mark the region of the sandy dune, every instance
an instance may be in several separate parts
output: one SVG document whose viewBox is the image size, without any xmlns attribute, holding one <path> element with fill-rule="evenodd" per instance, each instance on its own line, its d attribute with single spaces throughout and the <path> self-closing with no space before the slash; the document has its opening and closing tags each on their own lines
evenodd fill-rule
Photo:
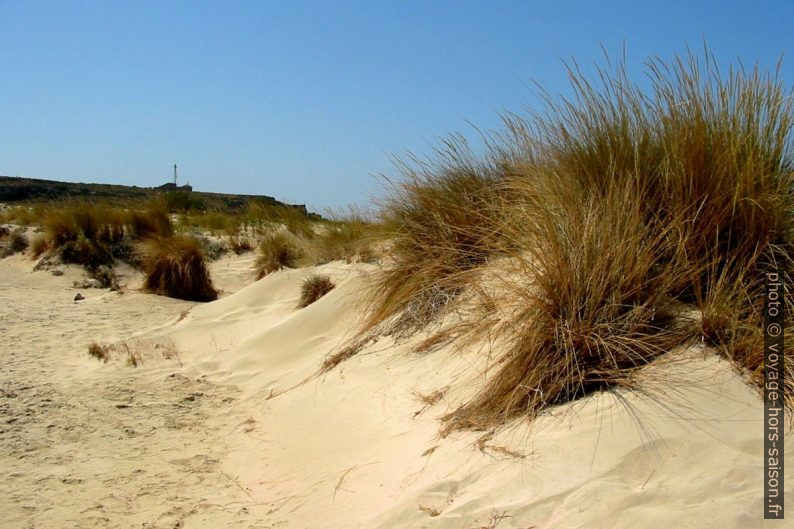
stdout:
<svg viewBox="0 0 794 529">
<path fill-rule="evenodd" d="M 130 291 L 122 295 L 100 290 L 79 290 L 88 299 L 74 303 L 76 269 L 57 277 L 47 271 L 31 272 L 31 263 L 18 256 L 0 261 L 0 411 L 0 456 L 6 477 L 0 486 L 2 527 L 389 528 L 749 528 L 762 526 L 762 402 L 728 366 L 698 348 L 681 353 L 648 371 L 648 394 L 625 393 L 597 395 L 557 409 L 530 424 L 520 422 L 497 432 L 464 432 L 440 438 L 438 418 L 479 388 L 487 356 L 476 347 L 463 353 L 443 349 L 423 356 L 412 354 L 411 342 L 396 344 L 385 337 L 326 375 L 316 375 L 323 358 L 349 339 L 357 320 L 355 299 L 372 267 L 334 263 L 321 267 L 339 286 L 311 307 L 296 309 L 300 280 L 316 269 L 284 270 L 252 284 L 251 257 L 225 259 L 213 264 L 213 276 L 226 295 L 204 306 Z M 106 365 L 86 356 L 89 341 L 123 342 L 144 361 L 138 369 L 127 366 L 124 348 Z M 443 396 L 431 405 L 419 398 L 437 391 Z M 785 454 L 794 462 L 794 447 L 790 442 Z"/>
</svg>

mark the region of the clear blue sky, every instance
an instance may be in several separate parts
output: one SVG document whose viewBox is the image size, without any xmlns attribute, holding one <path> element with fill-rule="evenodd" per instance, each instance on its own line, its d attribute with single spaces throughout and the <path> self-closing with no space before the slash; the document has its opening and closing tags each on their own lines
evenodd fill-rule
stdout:
<svg viewBox="0 0 794 529">
<path fill-rule="evenodd" d="M 498 112 L 536 106 L 532 80 L 555 92 L 566 89 L 561 59 L 572 57 L 585 66 L 601 59 L 601 43 L 614 55 L 626 44 L 631 72 L 641 72 L 641 63 L 652 54 L 666 59 L 690 46 L 699 51 L 704 38 L 720 61 L 740 59 L 770 66 L 784 53 L 783 79 L 791 86 L 794 73 L 794 2 L 602 1 L 450 2 L 295 2 L 57 1 L 45 2 L 0 0 L 0 174 L 73 181 L 158 185 L 170 178 L 173 163 L 197 190 L 267 194 L 320 209 L 364 201 L 381 187 L 373 173 L 395 174 L 389 156 L 407 151 L 426 154 L 448 131 L 472 132 L 467 120 L 485 129 L 498 126 Z"/>
</svg>

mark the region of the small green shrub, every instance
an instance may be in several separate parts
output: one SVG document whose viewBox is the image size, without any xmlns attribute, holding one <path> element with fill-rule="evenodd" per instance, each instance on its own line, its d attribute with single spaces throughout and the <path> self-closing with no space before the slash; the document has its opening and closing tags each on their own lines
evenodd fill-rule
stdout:
<svg viewBox="0 0 794 529">
<path fill-rule="evenodd" d="M 198 242 L 206 258 L 211 261 L 214 261 L 219 259 L 228 253 L 230 249 L 224 241 L 217 239 L 208 237 L 204 235 L 192 235 Z"/>
</svg>

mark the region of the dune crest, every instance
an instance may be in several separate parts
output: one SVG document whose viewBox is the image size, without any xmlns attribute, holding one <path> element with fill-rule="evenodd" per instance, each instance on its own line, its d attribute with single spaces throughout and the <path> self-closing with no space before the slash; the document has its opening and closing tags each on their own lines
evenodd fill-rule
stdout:
<svg viewBox="0 0 794 529">
<path fill-rule="evenodd" d="M 191 374 L 240 388 L 242 399 L 234 411 L 250 406 L 251 430 L 232 443 L 238 448 L 225 463 L 255 500 L 276 509 L 267 518 L 297 527 L 584 527 L 691 526 L 750 527 L 761 516 L 760 459 L 762 401 L 725 360 L 695 346 L 646 369 L 645 393 L 622 390 L 597 394 L 551 410 L 530 423 L 521 420 L 493 432 L 458 432 L 441 439 L 439 418 L 473 396 L 482 384 L 487 352 L 484 344 L 459 353 L 448 346 L 423 356 L 412 352 L 423 334 L 397 344 L 383 337 L 326 374 L 316 374 L 324 356 L 345 344 L 356 327 L 355 295 L 366 281 L 366 267 L 333 263 L 317 268 L 280 271 L 220 301 L 198 307 L 182 322 L 148 333 L 172 339 L 195 359 Z M 295 308 L 301 280 L 317 271 L 327 273 L 340 286 L 306 309 Z M 677 383 L 673 386 L 653 383 L 666 376 Z"/>
</svg>

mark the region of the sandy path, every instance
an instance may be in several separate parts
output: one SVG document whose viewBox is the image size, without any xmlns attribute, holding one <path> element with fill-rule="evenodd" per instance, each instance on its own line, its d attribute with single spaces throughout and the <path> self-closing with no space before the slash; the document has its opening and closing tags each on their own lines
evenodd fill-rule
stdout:
<svg viewBox="0 0 794 529">
<path fill-rule="evenodd" d="M 102 290 L 76 290 L 69 285 L 81 273 L 70 269 L 59 278 L 48 272 L 30 272 L 31 265 L 19 256 L 0 261 L 0 403 L 0 464 L 5 478 L 0 482 L 0 510 L 5 528 L 61 527 L 182 527 L 190 517 L 212 527 L 254 527 L 250 497 L 219 464 L 232 450 L 227 437 L 239 415 L 228 411 L 236 399 L 234 388 L 183 376 L 176 361 L 159 358 L 151 348 L 143 347 L 144 365 L 136 369 L 127 366 L 122 358 L 103 365 L 85 354 L 88 340 L 110 341 L 126 337 L 139 330 L 174 320 L 195 304 L 132 292 L 122 295 Z M 217 266 L 218 282 L 228 289 L 241 283 L 240 273 L 245 267 L 224 262 Z M 73 303 L 77 291 L 88 299 Z"/>
</svg>

